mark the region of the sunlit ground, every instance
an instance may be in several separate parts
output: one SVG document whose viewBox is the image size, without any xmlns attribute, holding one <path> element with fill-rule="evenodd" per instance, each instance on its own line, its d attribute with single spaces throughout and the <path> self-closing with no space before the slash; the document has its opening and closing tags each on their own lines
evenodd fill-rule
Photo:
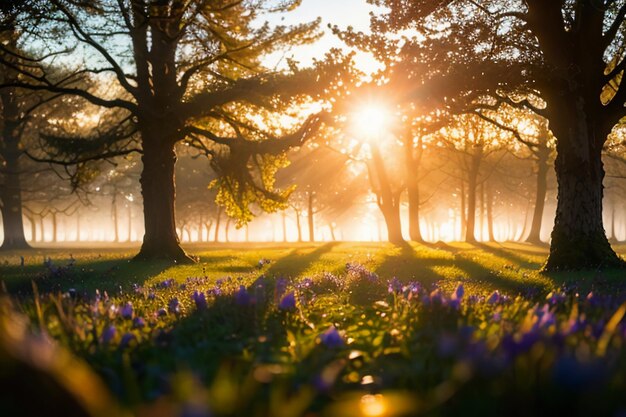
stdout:
<svg viewBox="0 0 626 417">
<path fill-rule="evenodd" d="M 18 415 L 26 410 L 36 415 L 40 402 L 68 410 L 70 398 L 77 398 L 91 416 L 120 416 L 129 411 L 140 416 L 354 416 L 363 417 L 425 415 L 536 415 L 538 397 L 542 410 L 567 411 L 568 415 L 587 415 L 598 410 L 586 404 L 600 404 L 599 416 L 623 406 L 626 328 L 620 321 L 626 312 L 623 277 L 624 271 L 587 272 L 544 275 L 539 271 L 549 249 L 522 243 L 490 244 L 447 243 L 396 246 L 383 243 L 330 242 L 314 244 L 231 244 L 186 246 L 189 252 L 199 257 L 197 265 L 177 266 L 166 263 L 129 263 L 138 247 L 46 248 L 0 256 L 0 276 L 13 301 L 0 297 L 0 376 L 15 383 L 0 393 L 0 415 Z M 41 402 L 28 401 L 35 393 Z"/>
</svg>

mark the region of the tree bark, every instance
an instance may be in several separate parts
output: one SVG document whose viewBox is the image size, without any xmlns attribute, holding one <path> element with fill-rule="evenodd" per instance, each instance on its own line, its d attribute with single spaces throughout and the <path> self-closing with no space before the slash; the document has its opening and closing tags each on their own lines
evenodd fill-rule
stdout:
<svg viewBox="0 0 626 417">
<path fill-rule="evenodd" d="M 372 144 L 372 156 L 374 168 L 378 182 L 378 187 L 373 187 L 378 189 L 377 196 L 377 202 L 385 221 L 388 234 L 388 241 L 392 243 L 399 244 L 405 242 L 401 229 L 400 206 L 400 193 L 392 190 L 389 178 L 378 146 Z"/>
<path fill-rule="evenodd" d="M 488 236 L 488 240 L 491 242 L 495 242 L 494 224 L 493 205 L 493 195 L 491 187 L 488 183 L 486 189 L 486 212 L 487 216 Z"/>
<path fill-rule="evenodd" d="M 549 149 L 545 148 L 545 152 L 539 152 L 537 163 L 536 192 L 534 208 L 530 232 L 526 240 L 526 242 L 537 244 L 542 243 L 541 238 L 541 232 L 543 217 L 545 206 L 545 201 L 547 193 L 547 176 L 549 168 L 548 158 L 549 156 Z"/>
<path fill-rule="evenodd" d="M 142 159 L 143 169 L 140 180 L 144 207 L 144 217 L 145 231 L 143 243 L 140 251 L 135 260 L 146 260 L 161 259 L 172 260 L 178 263 L 187 263 L 192 262 L 180 245 L 180 241 L 176 232 L 175 217 L 175 208 L 174 204 L 175 196 L 174 168 L 176 160 L 175 148 L 172 142 L 160 140 L 149 141 L 144 138 L 143 142 L 144 146 Z"/>
<path fill-rule="evenodd" d="M 602 204 L 603 196 L 603 181 L 605 174 L 601 153 L 606 134 L 597 132 L 587 119 L 589 115 L 584 109 L 584 100 L 580 97 L 571 97 L 562 103 L 559 115 L 551 117 L 557 136 L 557 153 L 555 168 L 558 186 L 556 215 L 549 257 L 544 267 L 545 271 L 570 270 L 606 267 L 623 267 L 624 263 L 611 248 L 604 229 Z"/>
<path fill-rule="evenodd" d="M 419 175 L 419 171 L 421 159 L 422 147 L 422 138 L 418 138 L 417 149 L 418 155 L 414 156 L 413 135 L 407 134 L 404 141 L 406 180 L 407 185 L 408 207 L 409 237 L 412 242 L 424 242 L 420 227 L 420 200 Z"/>
<path fill-rule="evenodd" d="M 301 222 L 301 218 L 300 211 L 296 209 L 294 209 L 296 217 L 296 223 L 298 239 L 298 242 L 302 242 L 303 240 L 302 227 Z"/>
<path fill-rule="evenodd" d="M 0 249 L 5 250 L 30 248 L 25 237 L 23 218 L 20 157 L 22 153 L 19 147 L 19 137 L 18 130 L 20 123 L 20 111 L 15 88 L 0 89 L 0 99 L 2 106 L 2 115 L 3 123 L 2 136 L 0 144 L 0 155 L 4 161 L 3 172 L 3 180 L 0 189 L 1 211 L 3 224 L 4 240 Z M 13 78 L 18 76 L 12 74 L 3 74 L 3 79 Z"/>
<path fill-rule="evenodd" d="M 19 168 L 19 164 L 17 158 L 10 160 L 5 159 L 6 164 L 5 181 L 0 191 L 0 198 L 2 201 L 1 211 L 3 224 L 4 240 L 0 249 L 5 250 L 19 249 L 21 250 L 30 248 L 27 242 L 25 236 L 23 220 L 21 192 L 21 184 Z"/>
<path fill-rule="evenodd" d="M 308 192 L 307 199 L 308 220 L 309 238 L 309 242 L 315 242 L 315 232 L 313 204 L 314 202 L 314 196 L 312 192 Z"/>
<path fill-rule="evenodd" d="M 117 190 L 114 190 L 114 193 L 112 199 L 111 213 L 113 222 L 114 230 L 114 242 L 116 243 L 120 242 L 119 227 L 119 220 L 117 204 Z"/>
<path fill-rule="evenodd" d="M 480 157 L 472 156 L 470 168 L 468 175 L 467 204 L 467 212 L 466 225 L 465 242 L 476 242 L 475 232 L 476 216 L 477 192 L 478 172 L 479 174 Z"/>
<path fill-rule="evenodd" d="M 283 211 L 281 214 L 283 237 L 283 242 L 287 242 L 287 230 L 286 213 Z"/>
<path fill-rule="evenodd" d="M 218 206 L 218 210 L 217 212 L 215 225 L 214 238 L 214 242 L 219 242 L 219 231 L 221 222 L 222 208 L 221 206 Z"/>
</svg>

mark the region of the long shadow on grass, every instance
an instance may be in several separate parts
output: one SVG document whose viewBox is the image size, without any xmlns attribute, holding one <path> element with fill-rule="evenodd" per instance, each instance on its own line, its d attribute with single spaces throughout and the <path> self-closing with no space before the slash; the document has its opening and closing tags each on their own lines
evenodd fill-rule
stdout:
<svg viewBox="0 0 626 417">
<path fill-rule="evenodd" d="M 96 290 L 112 292 L 130 289 L 133 283 L 140 285 L 148 279 L 175 265 L 168 261 L 132 262 L 128 259 L 96 259 L 92 261 L 84 261 L 74 264 L 67 262 L 60 262 L 51 266 L 40 265 L 16 266 L 4 266 L 0 268 L 0 280 L 4 282 L 9 293 L 18 296 L 27 296 L 32 294 L 33 289 L 32 282 L 34 282 L 41 293 L 48 292 L 64 292 L 74 288 L 78 294 L 91 294 Z"/>
<path fill-rule="evenodd" d="M 301 274 L 315 262 L 319 260 L 322 255 L 331 251 L 334 247 L 338 245 L 338 242 L 329 242 L 307 253 L 305 252 L 306 248 L 298 249 L 294 249 L 287 255 L 274 262 L 267 271 L 267 276 L 280 276 L 296 277 Z"/>
<path fill-rule="evenodd" d="M 496 246 L 480 242 L 478 242 L 473 244 L 473 246 L 483 251 L 491 254 L 497 257 L 505 259 L 520 267 L 538 270 L 541 267 L 544 260 L 538 261 L 533 261 L 528 258 L 528 256 L 521 256 L 510 250 L 508 250 L 501 246 Z M 524 253 L 533 256 L 539 257 L 541 254 L 536 252 L 532 252 L 527 250 L 516 250 L 516 252 Z"/>
<path fill-rule="evenodd" d="M 519 277 L 511 278 L 509 273 L 503 273 L 503 271 L 490 268 L 480 263 L 470 252 L 466 254 L 465 250 L 450 246 L 442 242 L 434 244 L 422 244 L 434 251 L 433 256 L 421 255 L 414 250 L 409 244 L 401 245 L 401 251 L 399 255 L 385 259 L 378 269 L 379 273 L 384 276 L 390 272 L 396 273 L 398 278 L 407 277 L 412 277 L 427 285 L 440 280 L 458 280 L 454 275 L 454 269 L 460 270 L 470 280 L 479 284 L 483 284 L 492 289 L 497 289 L 513 294 L 524 293 L 531 289 L 544 289 L 545 285 L 539 282 L 529 281 L 519 272 Z M 436 251 L 446 252 L 452 256 L 436 256 Z M 523 260 L 528 264 L 528 260 Z"/>
</svg>

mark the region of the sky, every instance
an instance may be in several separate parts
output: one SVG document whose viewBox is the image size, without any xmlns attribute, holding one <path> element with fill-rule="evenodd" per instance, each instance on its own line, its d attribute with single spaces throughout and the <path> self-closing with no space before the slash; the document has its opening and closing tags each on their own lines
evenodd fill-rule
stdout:
<svg viewBox="0 0 626 417">
<path fill-rule="evenodd" d="M 295 10 L 285 14 L 281 23 L 285 24 L 300 23 L 314 20 L 318 17 L 322 18 L 321 26 L 326 34 L 314 44 L 294 48 L 285 55 L 283 52 L 272 55 L 268 62 L 275 64 L 285 58 L 293 57 L 303 65 L 309 65 L 314 58 L 322 58 L 325 52 L 334 47 L 346 47 L 328 28 L 328 24 L 336 25 L 343 29 L 351 26 L 358 31 L 369 31 L 369 12 L 375 9 L 364 0 L 303 0 L 302 5 Z M 369 73 L 374 65 L 373 59 L 363 54 L 358 54 L 356 60 L 357 66 Z"/>
</svg>

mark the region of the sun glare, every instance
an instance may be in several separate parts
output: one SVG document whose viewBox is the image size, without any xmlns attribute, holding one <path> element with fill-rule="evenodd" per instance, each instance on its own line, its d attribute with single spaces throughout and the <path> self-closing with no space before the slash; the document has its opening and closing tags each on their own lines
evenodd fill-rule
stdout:
<svg viewBox="0 0 626 417">
<path fill-rule="evenodd" d="M 370 139 L 380 136 L 389 125 L 390 118 L 389 111 L 384 106 L 372 103 L 372 104 L 365 105 L 355 111 L 352 120 L 352 127 L 355 133 L 362 139 Z"/>
</svg>

